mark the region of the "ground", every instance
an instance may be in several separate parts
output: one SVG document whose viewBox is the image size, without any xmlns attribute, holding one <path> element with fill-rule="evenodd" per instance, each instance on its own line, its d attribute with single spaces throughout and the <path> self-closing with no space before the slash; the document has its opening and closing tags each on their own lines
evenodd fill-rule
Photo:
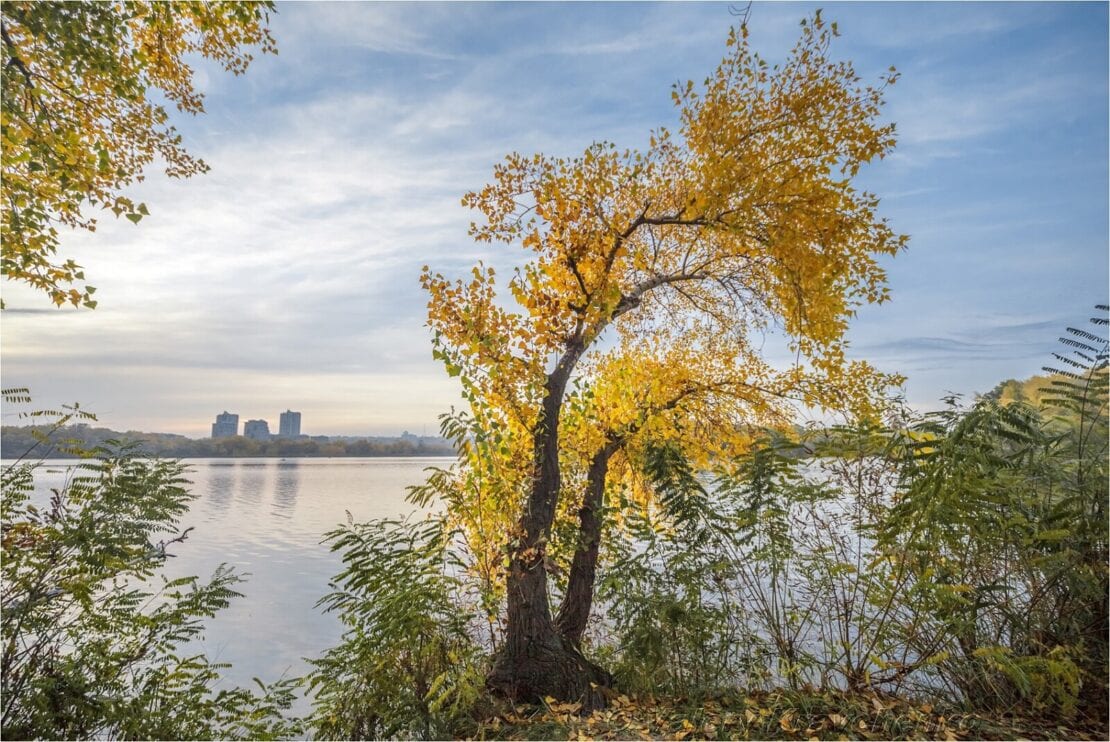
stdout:
<svg viewBox="0 0 1110 742">
<path fill-rule="evenodd" d="M 1061 722 L 1002 713 L 992 716 L 941 710 L 927 703 L 914 703 L 879 695 L 794 691 L 776 691 L 718 696 L 704 699 L 613 696 L 607 709 L 582 716 L 577 705 L 550 702 L 534 707 L 491 702 L 482 719 L 459 735 L 475 739 L 613 739 L 630 740 L 751 739 L 834 740 L 857 739 L 1036 739 L 1107 740 L 1106 722 L 1076 718 Z"/>
</svg>

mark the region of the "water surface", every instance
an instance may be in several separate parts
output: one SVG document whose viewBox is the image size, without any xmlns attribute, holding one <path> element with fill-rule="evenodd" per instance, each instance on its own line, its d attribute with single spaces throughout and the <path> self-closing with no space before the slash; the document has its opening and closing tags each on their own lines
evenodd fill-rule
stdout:
<svg viewBox="0 0 1110 742">
<path fill-rule="evenodd" d="M 355 521 L 423 514 L 405 501 L 406 487 L 423 482 L 425 467 L 449 465 L 451 458 L 375 458 L 205 459 L 187 459 L 192 492 L 197 496 L 180 527 L 194 526 L 185 543 L 173 545 L 165 572 L 169 578 L 188 575 L 209 576 L 223 562 L 249 575 L 239 589 L 244 595 L 210 621 L 201 647 L 213 661 L 233 663 L 224 673 L 224 686 L 249 684 L 254 676 L 267 681 L 304 674 L 308 668 L 304 658 L 315 657 L 337 642 L 342 628 L 334 616 L 322 614 L 314 605 L 328 590 L 328 582 L 340 569 L 340 558 L 320 542 L 323 534 L 348 520 L 348 512 Z M 75 462 L 49 460 L 36 471 L 35 489 L 41 496 L 62 485 Z"/>
</svg>

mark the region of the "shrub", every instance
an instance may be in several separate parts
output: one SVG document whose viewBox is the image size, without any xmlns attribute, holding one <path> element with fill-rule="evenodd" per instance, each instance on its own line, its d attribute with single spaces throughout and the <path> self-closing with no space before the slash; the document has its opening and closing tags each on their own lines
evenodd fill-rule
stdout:
<svg viewBox="0 0 1110 742">
<path fill-rule="evenodd" d="M 205 583 L 192 576 L 170 581 L 159 575 L 171 548 L 186 538 L 176 527 L 191 498 L 182 464 L 141 457 L 124 444 L 112 443 L 94 450 L 44 506 L 33 503 L 36 463 L 20 462 L 3 470 L 0 515 L 3 551 L 2 574 L 2 734 L 4 738 L 273 738 L 297 733 L 298 727 L 281 716 L 292 700 L 292 681 L 260 686 L 260 692 L 239 688 L 211 691 L 223 665 L 211 663 L 203 654 L 187 654 L 187 643 L 202 636 L 205 621 L 235 598 L 239 576 L 223 566 Z"/>
<path fill-rule="evenodd" d="M 351 524 L 326 534 L 334 552 L 340 550 L 345 567 L 332 584 L 333 590 L 318 603 L 328 611 L 335 611 L 347 629 L 340 644 L 315 661 L 307 683 L 316 694 L 311 724 L 319 738 L 356 739 L 395 737 L 433 739 L 453 736 L 451 726 L 468 713 L 482 690 L 484 657 L 468 629 L 474 613 L 461 602 L 462 581 L 451 574 L 462 568 L 452 557 L 450 534 L 437 520 L 418 523 L 381 519 L 365 524 Z"/>
</svg>

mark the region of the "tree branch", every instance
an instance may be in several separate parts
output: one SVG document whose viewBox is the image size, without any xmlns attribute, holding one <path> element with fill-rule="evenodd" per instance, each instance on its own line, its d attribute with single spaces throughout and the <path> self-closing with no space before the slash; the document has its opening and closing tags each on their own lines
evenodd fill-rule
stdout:
<svg viewBox="0 0 1110 742">
<path fill-rule="evenodd" d="M 664 285 L 686 281 L 693 281 L 709 279 L 710 275 L 702 270 L 698 270 L 691 272 L 684 271 L 674 274 L 657 274 L 635 286 L 632 291 L 622 296 L 610 319 L 614 319 L 638 307 L 644 295 L 654 289 Z"/>
</svg>

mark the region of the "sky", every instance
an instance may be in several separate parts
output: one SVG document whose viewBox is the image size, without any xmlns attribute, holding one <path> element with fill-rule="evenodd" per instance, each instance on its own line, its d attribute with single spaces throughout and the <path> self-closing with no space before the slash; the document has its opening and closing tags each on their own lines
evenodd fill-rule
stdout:
<svg viewBox="0 0 1110 742">
<path fill-rule="evenodd" d="M 281 53 L 258 57 L 241 78 L 198 63 L 196 85 L 206 93 L 206 115 L 175 119 L 189 150 L 210 164 L 211 173 L 177 181 L 154 171 L 128 194 L 148 205 L 151 215 L 136 226 L 106 214 L 95 231 L 64 234 L 60 254 L 82 264 L 100 302 L 96 310 L 57 309 L 19 284 L 2 285 L 7 308 L 0 316 L 0 373 L 4 387 L 28 386 L 38 408 L 77 402 L 110 428 L 207 435 L 217 413 L 226 410 L 276 423 L 281 410 L 300 410 L 306 434 L 383 435 L 437 432 L 439 414 L 459 403 L 456 384 L 433 359 L 419 274 L 422 264 L 458 276 L 479 260 L 501 268 L 517 264 L 519 248 L 473 244 L 466 234 L 471 217 L 460 196 L 487 183 L 494 164 L 510 152 L 574 156 L 596 140 L 643 147 L 652 128 L 677 126 L 670 85 L 705 78 L 722 58 L 735 5 L 689 3 L 439 3 L 280 3 L 270 25 Z M 833 55 L 853 61 L 864 80 L 877 81 L 892 64 L 902 76 L 887 94 L 886 119 L 897 123 L 899 144 L 892 155 L 860 172 L 858 183 L 882 197 L 881 214 L 910 239 L 909 249 L 886 262 L 893 300 L 861 309 L 850 330 L 851 355 L 906 375 L 905 398 L 918 409 L 935 409 L 946 392 L 983 393 L 1005 378 L 1027 378 L 1047 363 L 1065 326 L 1081 326 L 1108 294 L 1108 99 L 1108 5 L 1104 3 L 755 4 L 750 13 L 751 44 L 769 61 L 783 60 L 798 36 L 798 22 L 819 7 L 841 30 Z M 17 424 L 16 410 L 4 410 L 4 424 Z"/>
</svg>

